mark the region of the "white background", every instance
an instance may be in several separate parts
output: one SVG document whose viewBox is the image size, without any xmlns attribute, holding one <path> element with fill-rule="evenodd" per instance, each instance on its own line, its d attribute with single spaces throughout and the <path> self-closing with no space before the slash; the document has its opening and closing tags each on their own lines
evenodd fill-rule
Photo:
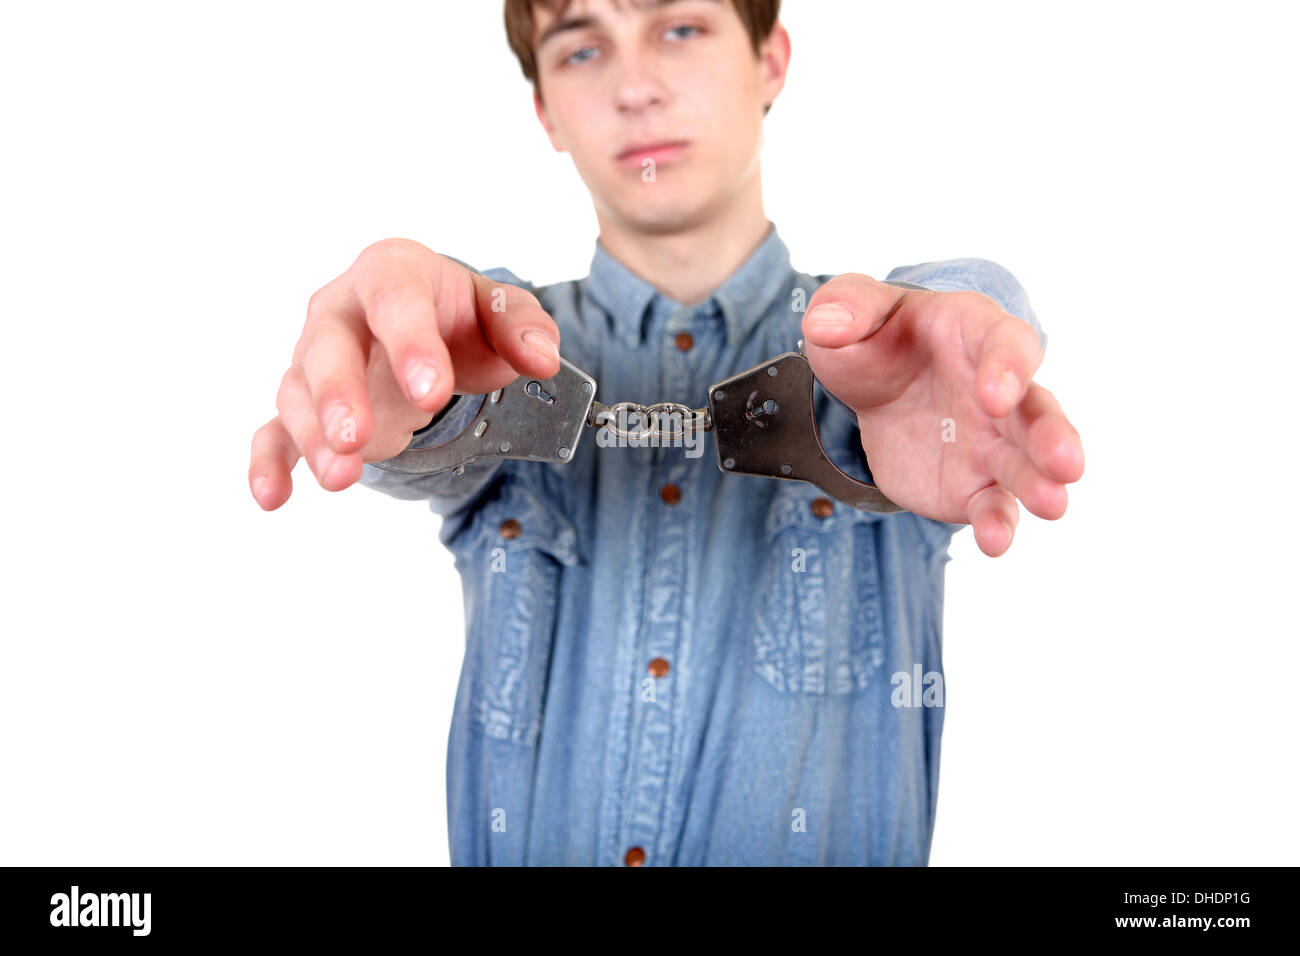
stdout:
<svg viewBox="0 0 1300 956">
<path fill-rule="evenodd" d="M 484 268 L 502 264 L 539 283 L 585 275 L 596 232 L 588 198 L 567 158 L 550 151 L 504 38 L 499 2 L 7 4 L 0 16 L 0 308 L 4 309 L 3 644 L 0 668 L 0 864 L 445 863 L 444 749 L 464 639 L 459 583 L 427 508 L 358 487 L 330 495 L 299 464 L 294 497 L 278 513 L 262 513 L 246 489 L 249 438 L 269 416 L 310 296 L 375 239 L 406 235 Z M 896 265 L 964 255 L 995 259 L 1018 275 L 1051 339 L 1039 380 L 1055 392 L 1083 435 L 1088 467 L 1061 522 L 1024 518 L 1010 554 L 985 559 L 966 529 L 954 541 L 946 610 L 947 711 L 933 864 L 1297 864 L 1295 675 L 1297 244 L 1295 11 L 1290 4 L 786 1 L 794 52 L 787 88 L 766 122 L 767 208 L 803 271 L 883 274 Z"/>
</svg>

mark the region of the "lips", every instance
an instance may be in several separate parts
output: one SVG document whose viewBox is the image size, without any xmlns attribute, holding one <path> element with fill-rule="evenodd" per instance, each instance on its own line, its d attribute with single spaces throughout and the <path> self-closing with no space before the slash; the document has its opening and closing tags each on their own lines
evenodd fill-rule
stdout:
<svg viewBox="0 0 1300 956">
<path fill-rule="evenodd" d="M 650 159 L 657 165 L 671 161 L 680 157 L 688 145 L 686 141 L 657 141 L 636 144 L 622 151 L 617 157 L 618 161 L 624 165 L 640 168 L 646 159 Z"/>
</svg>

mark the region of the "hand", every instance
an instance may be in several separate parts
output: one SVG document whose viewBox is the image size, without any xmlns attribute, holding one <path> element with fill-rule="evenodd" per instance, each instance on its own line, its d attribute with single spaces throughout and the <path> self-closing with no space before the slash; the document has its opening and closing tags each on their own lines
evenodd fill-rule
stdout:
<svg viewBox="0 0 1300 956">
<path fill-rule="evenodd" d="M 815 376 L 828 390 L 856 412 L 868 465 L 879 489 L 903 508 L 936 520 L 972 524 L 978 547 L 992 557 L 1009 548 L 1019 517 L 1018 499 L 1034 515 L 1053 521 L 1065 514 L 1068 484 L 1081 478 L 1084 461 L 1080 438 L 1051 393 L 1031 380 L 1042 361 L 1042 350 L 1035 330 L 982 293 L 913 291 L 887 285 L 863 275 L 845 274 L 828 281 L 813 295 L 802 323 L 806 353 Z"/>
<path fill-rule="evenodd" d="M 559 373 L 559 332 L 555 322 L 526 290 L 489 280 L 411 240 L 389 239 L 370 245 L 344 273 L 311 296 L 307 318 L 276 399 L 278 413 L 253 436 L 249 474 L 250 489 L 263 510 L 276 510 L 292 495 L 291 469 L 304 456 L 320 485 L 330 491 L 342 490 L 360 479 L 363 463 L 391 458 L 409 446 L 412 435 L 448 404 L 454 393 L 479 394 L 503 387 L 524 373 L 544 380 Z"/>
</svg>

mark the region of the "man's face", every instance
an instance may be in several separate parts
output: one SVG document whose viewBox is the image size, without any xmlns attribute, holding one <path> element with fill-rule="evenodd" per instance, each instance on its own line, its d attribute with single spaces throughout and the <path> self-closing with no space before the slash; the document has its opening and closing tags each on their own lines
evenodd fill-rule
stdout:
<svg viewBox="0 0 1300 956">
<path fill-rule="evenodd" d="M 771 103 L 782 88 L 788 56 L 788 40 L 780 24 L 757 58 L 748 34 L 729 0 L 573 0 L 558 18 L 542 6 L 536 7 L 538 76 L 541 96 L 537 112 L 556 150 L 568 151 L 600 211 L 631 228 L 651 232 L 673 232 L 709 218 L 757 176 L 764 106 Z"/>
</svg>

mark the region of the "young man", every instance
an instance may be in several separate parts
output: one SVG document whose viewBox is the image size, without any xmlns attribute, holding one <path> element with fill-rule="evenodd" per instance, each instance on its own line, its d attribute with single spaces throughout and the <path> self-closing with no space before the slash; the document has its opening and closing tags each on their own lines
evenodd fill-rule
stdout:
<svg viewBox="0 0 1300 956">
<path fill-rule="evenodd" d="M 569 153 L 592 196 L 601 230 L 588 277 L 538 289 L 503 269 L 482 275 L 407 239 L 378 242 L 310 300 L 307 323 L 277 397 L 278 416 L 255 434 L 250 472 L 253 495 L 269 511 L 289 498 L 291 466 L 304 455 L 322 487 L 336 491 L 359 481 L 398 497 L 428 500 L 463 579 L 468 635 L 447 763 L 451 854 L 454 864 L 924 864 L 928 859 L 936 805 L 942 708 L 941 624 L 944 565 L 952 532 L 968 522 L 982 551 L 998 556 L 1011 544 L 1020 503 L 1042 518 L 1059 518 L 1084 465 L 1080 440 L 1050 393 L 1032 381 L 1043 346 L 1023 289 L 1003 267 L 973 258 L 897 268 L 884 284 L 864 275 L 799 274 L 762 207 L 759 154 L 763 116 L 782 89 L 791 48 L 774 0 L 666 0 L 651 2 L 507 0 L 507 35 L 533 85 L 537 116 L 555 148 Z M 818 382 L 815 413 L 828 457 L 908 510 L 890 516 L 852 510 L 810 484 L 721 473 L 712 456 L 672 447 L 607 447 L 588 439 L 567 464 L 480 458 L 458 475 L 398 476 L 367 464 L 456 436 L 489 392 L 525 375 L 544 380 L 558 373 L 558 354 L 595 378 L 603 401 L 702 403 L 709 385 L 793 348 L 801 336 Z"/>
</svg>

